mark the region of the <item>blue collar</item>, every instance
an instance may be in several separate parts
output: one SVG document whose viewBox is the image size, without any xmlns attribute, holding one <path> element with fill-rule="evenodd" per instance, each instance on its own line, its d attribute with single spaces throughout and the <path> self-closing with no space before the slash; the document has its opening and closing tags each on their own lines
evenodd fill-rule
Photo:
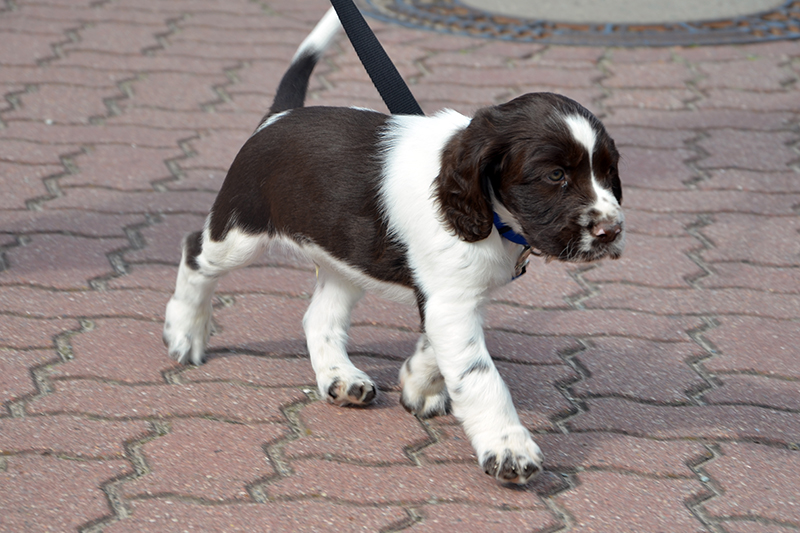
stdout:
<svg viewBox="0 0 800 533">
<path fill-rule="evenodd" d="M 494 216 L 494 224 L 497 229 L 502 237 L 510 241 L 523 246 L 529 246 L 525 238 L 518 234 L 513 231 L 512 228 L 504 224 L 500 219 L 497 213 L 495 211 Z"/>
</svg>

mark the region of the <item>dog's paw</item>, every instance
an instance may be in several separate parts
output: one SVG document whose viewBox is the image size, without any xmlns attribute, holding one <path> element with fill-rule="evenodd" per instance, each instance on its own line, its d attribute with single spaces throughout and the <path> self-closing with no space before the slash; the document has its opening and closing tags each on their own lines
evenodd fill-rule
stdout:
<svg viewBox="0 0 800 533">
<path fill-rule="evenodd" d="M 487 449 L 478 452 L 479 462 L 484 471 L 501 482 L 507 483 L 524 484 L 538 475 L 542 471 L 543 456 L 538 446 L 531 438 L 529 432 L 520 426 L 509 429 L 492 438 L 494 445 Z"/>
<path fill-rule="evenodd" d="M 426 373 L 423 365 L 415 364 L 415 372 L 411 372 L 413 357 L 405 361 L 401 367 L 399 375 L 399 380 L 402 391 L 400 403 L 407 411 L 421 419 L 447 415 L 451 412 L 451 400 L 445 385 L 444 379 L 435 366 L 428 366 Z"/>
<path fill-rule="evenodd" d="M 426 419 L 438 416 L 442 416 L 452 413 L 451 400 L 446 388 L 435 394 L 426 395 L 422 394 L 414 394 L 410 391 L 410 387 L 407 386 L 403 388 L 400 400 L 401 405 L 410 413 L 422 419 Z"/>
<path fill-rule="evenodd" d="M 166 315 L 162 339 L 168 350 L 169 356 L 181 364 L 191 364 L 199 365 L 204 362 L 204 351 L 212 330 L 211 315 L 211 310 L 199 310 L 185 303 L 173 298 L 169 302 L 166 309 Z"/>
<path fill-rule="evenodd" d="M 324 376 L 318 376 L 318 381 L 320 393 L 330 403 L 341 406 L 352 405 L 368 405 L 377 397 L 378 388 L 368 375 L 354 367 L 348 370 L 344 370 L 338 367 L 332 367 L 326 371 Z"/>
</svg>

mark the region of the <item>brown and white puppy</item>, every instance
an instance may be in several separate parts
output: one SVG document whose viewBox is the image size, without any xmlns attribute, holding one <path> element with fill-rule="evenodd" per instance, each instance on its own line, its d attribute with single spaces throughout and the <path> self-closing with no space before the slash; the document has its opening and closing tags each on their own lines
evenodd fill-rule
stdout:
<svg viewBox="0 0 800 533">
<path fill-rule="evenodd" d="M 573 263 L 621 256 L 625 235 L 617 149 L 601 123 L 587 110 L 567 97 L 546 93 L 527 94 L 502 105 L 482 109 L 471 119 L 449 109 L 432 116 L 390 116 L 359 108 L 302 107 L 309 77 L 316 61 L 340 27 L 335 13 L 329 12 L 301 46 L 281 83 L 272 109 L 235 158 L 203 229 L 185 238 L 175 293 L 167 305 L 164 338 L 172 358 L 201 365 L 210 330 L 212 293 L 221 275 L 253 262 L 273 242 L 305 253 L 319 268 L 318 284 L 303 322 L 312 363 L 321 395 L 337 405 L 370 403 L 378 391 L 371 378 L 352 364 L 345 350 L 351 311 L 366 289 L 419 307 L 423 331 L 414 354 L 401 367 L 402 404 L 420 418 L 453 411 L 468 433 L 484 471 L 500 480 L 523 484 L 541 470 L 542 453 L 520 422 L 508 390 L 486 350 L 480 308 L 492 290 L 512 281 L 527 248 L 502 236 L 499 228 L 509 227 L 543 256 Z M 495 213 L 503 224 L 493 223 Z"/>
</svg>

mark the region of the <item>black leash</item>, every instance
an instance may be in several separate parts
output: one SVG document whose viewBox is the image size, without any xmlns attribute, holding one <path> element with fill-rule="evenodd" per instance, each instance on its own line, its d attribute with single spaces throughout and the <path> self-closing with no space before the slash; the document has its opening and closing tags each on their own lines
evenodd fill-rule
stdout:
<svg viewBox="0 0 800 533">
<path fill-rule="evenodd" d="M 357 8 L 352 0 L 330 0 L 347 35 L 375 86 L 392 114 L 413 115 L 424 115 L 421 108 L 403 79 Z"/>
</svg>

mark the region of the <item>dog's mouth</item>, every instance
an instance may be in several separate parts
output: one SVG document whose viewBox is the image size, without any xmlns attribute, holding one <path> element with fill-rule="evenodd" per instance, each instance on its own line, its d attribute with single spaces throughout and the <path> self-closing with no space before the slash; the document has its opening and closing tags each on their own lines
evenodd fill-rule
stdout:
<svg viewBox="0 0 800 533">
<path fill-rule="evenodd" d="M 618 224 L 611 228 L 599 228 L 595 226 L 591 228 L 584 227 L 577 231 L 569 231 L 569 236 L 564 239 L 554 238 L 548 242 L 536 242 L 541 239 L 529 239 L 531 255 L 542 257 L 547 263 L 554 261 L 573 263 L 588 263 L 607 258 L 616 260 L 620 258 L 624 250 L 626 233 L 623 224 Z"/>
</svg>

